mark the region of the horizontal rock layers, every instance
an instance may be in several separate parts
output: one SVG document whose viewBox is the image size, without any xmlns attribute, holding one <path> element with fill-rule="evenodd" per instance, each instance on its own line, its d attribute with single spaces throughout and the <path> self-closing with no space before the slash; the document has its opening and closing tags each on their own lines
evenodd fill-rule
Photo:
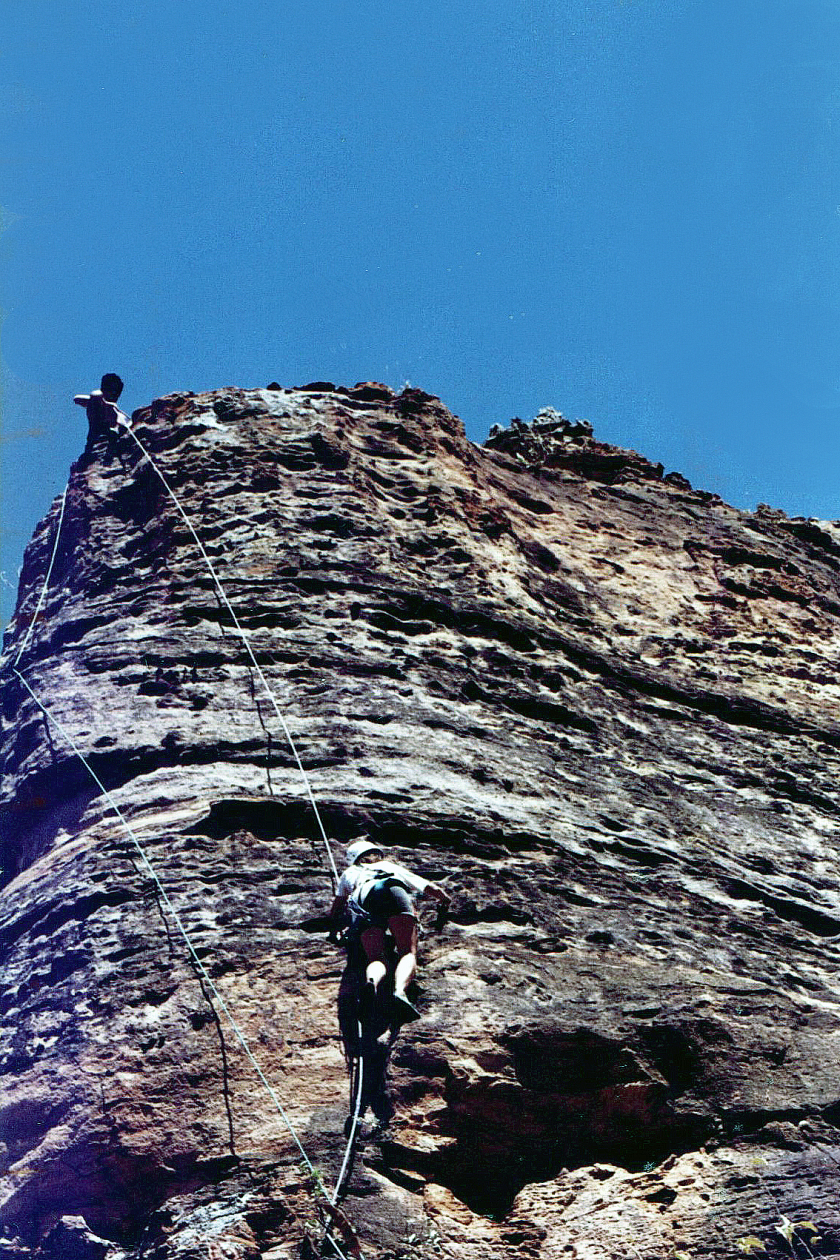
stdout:
<svg viewBox="0 0 840 1260">
<path fill-rule="evenodd" d="M 421 940 L 421 1018 L 394 1045 L 389 1085 L 395 1118 L 382 1130 L 367 1119 L 344 1208 L 368 1257 L 728 1257 L 761 1245 L 769 1256 L 840 1253 L 840 1078 L 838 837 L 840 526 L 734 509 L 634 454 L 599 444 L 584 430 L 473 445 L 441 402 L 415 389 L 309 387 L 172 395 L 135 414 L 134 426 L 193 521 L 292 732 L 330 836 L 340 842 L 364 830 L 453 895 L 451 921 Z M 28 547 L 2 674 L 2 1111 L 2 1257 L 103 1257 L 107 1260 L 280 1260 L 319 1240 L 311 1174 L 187 950 L 129 836 L 57 727 L 70 733 L 142 842 L 212 981 L 235 1017 L 327 1187 L 341 1164 L 348 1089 L 334 1009 L 343 956 L 324 937 L 331 882 L 325 854 L 293 754 L 189 532 L 156 474 L 126 436 L 91 447 L 73 469 L 50 583 L 18 668 L 56 720 L 48 721 L 11 670 L 40 598 L 60 511 L 56 502 Z"/>
</svg>

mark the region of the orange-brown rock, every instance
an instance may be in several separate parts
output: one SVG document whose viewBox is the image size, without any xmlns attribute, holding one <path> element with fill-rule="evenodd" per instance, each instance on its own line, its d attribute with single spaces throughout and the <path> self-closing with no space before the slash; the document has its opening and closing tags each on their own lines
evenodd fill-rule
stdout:
<svg viewBox="0 0 840 1260">
<path fill-rule="evenodd" d="M 479 449 L 437 398 L 367 382 L 348 389 L 314 381 L 309 387 L 172 395 L 135 414 L 134 423 L 198 530 L 291 728 L 340 862 L 342 841 L 364 830 L 453 895 L 451 921 L 421 940 L 421 1021 L 403 1029 L 391 1057 L 391 1125 L 365 1120 L 344 1209 L 366 1257 L 575 1260 L 840 1254 L 840 919 L 837 782 L 840 741 L 840 525 L 737 510 L 637 455 L 595 442 L 587 426 L 521 424 Z M 131 839 L 78 759 L 10 670 L 38 604 L 59 518 L 56 502 L 29 545 L 3 662 L 2 963 L 2 1260 L 272 1260 L 316 1253 L 321 1240 L 311 1174 L 190 956 Z M 335 1010 L 343 957 L 325 938 L 331 880 L 294 758 L 191 537 L 158 478 L 126 436 L 116 446 L 94 445 L 73 468 L 52 579 L 19 669 L 119 803 L 328 1190 L 340 1170 L 348 1096 Z"/>
</svg>

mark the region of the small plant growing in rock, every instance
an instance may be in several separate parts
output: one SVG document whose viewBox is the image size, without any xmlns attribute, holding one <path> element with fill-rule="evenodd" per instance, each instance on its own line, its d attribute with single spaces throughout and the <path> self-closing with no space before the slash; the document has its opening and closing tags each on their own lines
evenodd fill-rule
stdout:
<svg viewBox="0 0 840 1260">
<path fill-rule="evenodd" d="M 818 1231 L 815 1225 L 811 1221 L 792 1222 L 785 1214 L 780 1214 L 780 1222 L 774 1229 L 784 1238 L 790 1248 L 792 1255 L 796 1255 L 794 1242 L 800 1243 L 805 1249 L 808 1255 L 813 1258 L 814 1254 L 804 1234 L 810 1235 L 812 1242 L 816 1243 L 818 1239 Z"/>
<path fill-rule="evenodd" d="M 299 1169 L 302 1179 L 308 1182 L 311 1188 L 316 1195 L 326 1195 L 323 1173 L 317 1166 L 307 1166 L 301 1162 Z"/>
<path fill-rule="evenodd" d="M 808 1257 L 817 1260 L 810 1244 L 820 1242 L 817 1228 L 812 1221 L 794 1222 L 782 1212 L 775 1194 L 765 1180 L 761 1169 L 767 1165 L 767 1160 L 761 1156 L 755 1156 L 748 1162 L 757 1169 L 759 1178 L 769 1196 L 773 1201 L 779 1214 L 779 1221 L 774 1230 L 786 1241 L 793 1257 L 798 1257 L 797 1246 L 803 1247 Z M 737 1246 L 742 1253 L 749 1255 L 766 1252 L 767 1248 L 761 1240 L 753 1235 L 748 1235 L 737 1239 Z"/>
<path fill-rule="evenodd" d="M 417 1254 L 418 1250 L 422 1254 L 428 1249 L 435 1255 L 441 1254 L 441 1237 L 439 1233 L 434 1227 L 430 1227 L 427 1233 L 421 1236 L 415 1232 L 408 1233 L 404 1245 L 397 1254 L 404 1255 Z"/>
</svg>

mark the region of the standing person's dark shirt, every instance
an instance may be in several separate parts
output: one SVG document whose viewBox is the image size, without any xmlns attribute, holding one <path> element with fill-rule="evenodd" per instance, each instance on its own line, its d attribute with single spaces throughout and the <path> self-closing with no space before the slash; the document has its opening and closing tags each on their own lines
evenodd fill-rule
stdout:
<svg viewBox="0 0 840 1260">
<path fill-rule="evenodd" d="M 123 387 L 121 379 L 113 373 L 103 375 L 100 389 L 88 394 L 76 395 L 73 403 L 85 407 L 89 423 L 88 446 L 98 439 L 111 436 L 121 424 L 128 426 L 128 419 L 116 404 Z"/>
<path fill-rule="evenodd" d="M 79 395 L 73 400 L 79 405 L 84 405 L 89 423 L 88 444 L 100 438 L 111 434 L 116 428 L 117 420 L 121 413 L 114 403 L 108 401 L 103 397 L 102 392 L 97 390 L 90 395 Z"/>
</svg>

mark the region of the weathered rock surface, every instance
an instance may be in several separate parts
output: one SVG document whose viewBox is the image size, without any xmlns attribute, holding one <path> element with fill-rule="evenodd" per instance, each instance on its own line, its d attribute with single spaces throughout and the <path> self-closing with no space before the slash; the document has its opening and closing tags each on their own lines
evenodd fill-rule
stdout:
<svg viewBox="0 0 840 1260">
<path fill-rule="evenodd" d="M 134 415 L 135 427 L 192 517 L 292 729 L 330 834 L 340 841 L 365 829 L 454 896 L 451 922 L 422 939 L 421 1022 L 404 1029 L 391 1058 L 391 1127 L 366 1126 L 345 1206 L 367 1257 L 730 1257 L 762 1246 L 768 1256 L 840 1253 L 839 748 L 840 525 L 738 511 L 638 456 L 560 428 L 477 449 L 438 399 L 368 384 L 352 390 L 315 386 L 171 396 Z M 3 674 L 2 1111 L 2 1257 L 98 1256 L 108 1260 L 280 1260 L 319 1240 L 310 1184 L 288 1132 L 199 976 L 127 834 L 77 758 L 8 668 Z M 118 801 L 328 1187 L 341 1165 L 348 1090 L 334 1011 L 342 959 L 322 931 L 331 889 L 323 850 L 293 758 L 186 528 L 155 474 L 126 437 L 115 451 L 96 445 L 73 467 L 52 583 L 19 668 Z M 58 522 L 56 502 L 29 545 L 4 665 L 11 666 L 36 609 Z"/>
</svg>

